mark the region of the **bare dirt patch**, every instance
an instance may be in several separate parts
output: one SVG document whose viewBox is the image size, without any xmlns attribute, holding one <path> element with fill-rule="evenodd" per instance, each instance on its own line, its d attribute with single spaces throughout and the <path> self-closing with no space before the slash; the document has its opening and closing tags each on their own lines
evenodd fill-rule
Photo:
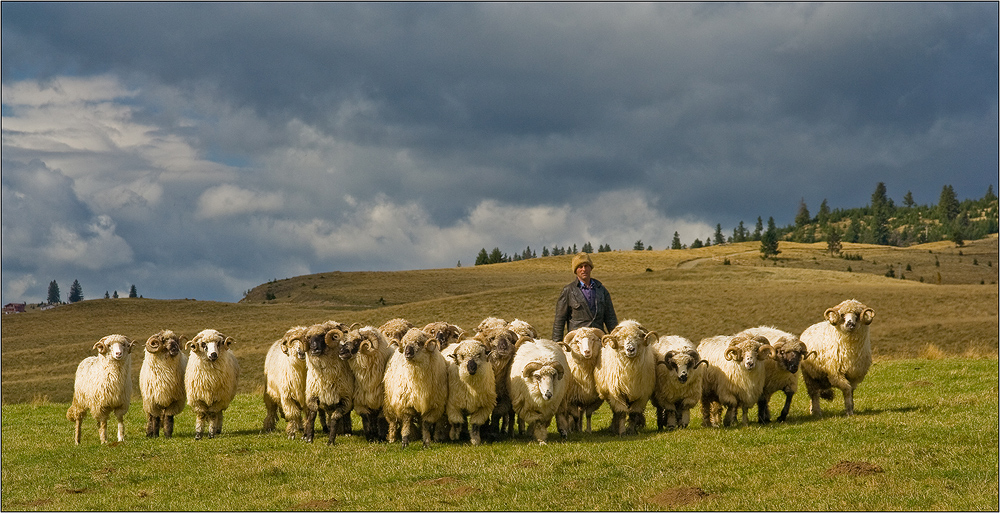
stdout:
<svg viewBox="0 0 1000 513">
<path fill-rule="evenodd" d="M 665 490 L 646 500 L 666 509 L 670 509 L 688 505 L 706 498 L 711 495 L 698 487 L 678 487 Z"/>
<path fill-rule="evenodd" d="M 867 462 L 851 461 L 843 460 L 838 463 L 826 471 L 824 475 L 829 476 L 843 475 L 860 476 L 865 476 L 885 472 L 882 467 Z"/>
</svg>

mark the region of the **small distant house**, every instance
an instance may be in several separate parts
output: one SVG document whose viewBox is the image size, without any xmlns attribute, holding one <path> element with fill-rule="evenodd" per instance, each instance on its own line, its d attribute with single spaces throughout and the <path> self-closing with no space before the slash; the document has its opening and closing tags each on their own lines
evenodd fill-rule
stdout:
<svg viewBox="0 0 1000 513">
<path fill-rule="evenodd" d="M 9 303 L 3 307 L 3 313 L 5 314 L 24 313 L 26 308 L 26 303 Z"/>
</svg>

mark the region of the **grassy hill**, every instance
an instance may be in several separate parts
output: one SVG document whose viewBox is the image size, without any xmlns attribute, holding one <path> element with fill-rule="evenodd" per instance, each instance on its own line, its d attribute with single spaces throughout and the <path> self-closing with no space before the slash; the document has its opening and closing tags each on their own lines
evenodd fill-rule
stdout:
<svg viewBox="0 0 1000 513">
<path fill-rule="evenodd" d="M 822 319 L 822 311 L 846 298 L 857 298 L 877 311 L 872 329 L 875 357 L 885 359 L 946 356 L 997 357 L 998 253 L 997 235 L 958 248 L 946 241 L 902 248 L 844 243 L 843 253 L 861 257 L 851 261 L 825 253 L 826 243 L 805 244 L 782 242 L 777 260 L 761 261 L 756 242 L 683 250 L 594 253 L 595 274 L 611 291 L 619 319 L 634 318 L 661 334 L 678 334 L 694 340 L 766 323 L 795 333 Z M 92 352 L 93 343 L 106 334 L 121 333 L 141 342 L 157 331 L 167 327 L 190 337 L 204 328 L 215 328 L 237 340 L 233 348 L 241 363 L 240 392 L 253 393 L 263 389 L 263 358 L 268 346 L 291 326 L 331 320 L 378 325 L 394 317 L 404 317 L 419 325 L 444 319 L 471 331 L 486 316 L 521 318 L 535 325 L 544 336 L 550 334 L 554 303 L 561 287 L 572 279 L 569 255 L 473 267 L 392 272 L 325 273 L 278 280 L 253 288 L 240 303 L 144 299 L 90 300 L 49 310 L 3 317 L 2 325 L 2 402 L 69 402 L 77 363 Z M 136 376 L 142 359 L 141 345 L 133 355 Z M 891 265 L 896 278 L 885 276 Z"/>
</svg>

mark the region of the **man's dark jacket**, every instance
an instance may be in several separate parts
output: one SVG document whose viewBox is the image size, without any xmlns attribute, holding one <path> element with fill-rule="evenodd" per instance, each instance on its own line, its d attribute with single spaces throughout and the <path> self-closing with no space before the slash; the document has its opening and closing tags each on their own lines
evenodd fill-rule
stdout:
<svg viewBox="0 0 1000 513">
<path fill-rule="evenodd" d="M 561 341 L 565 333 L 581 327 L 595 327 L 603 330 L 608 333 L 616 327 L 618 322 L 609 292 L 598 280 L 592 278 L 591 282 L 594 292 L 596 311 L 592 312 L 581 289 L 579 280 L 575 280 L 564 287 L 557 302 L 552 334 L 552 340 Z M 568 330 L 564 330 L 568 322 Z"/>
</svg>

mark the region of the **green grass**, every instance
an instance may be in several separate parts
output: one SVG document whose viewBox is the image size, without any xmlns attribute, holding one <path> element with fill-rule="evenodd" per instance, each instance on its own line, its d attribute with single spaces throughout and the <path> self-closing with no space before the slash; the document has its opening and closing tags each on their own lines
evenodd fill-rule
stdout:
<svg viewBox="0 0 1000 513">
<path fill-rule="evenodd" d="M 824 419 L 808 418 L 804 388 L 796 395 L 788 423 L 763 427 L 704 429 L 696 412 L 690 429 L 667 433 L 648 429 L 634 437 L 618 438 L 603 433 L 575 434 L 561 444 L 552 428 L 549 445 L 538 446 L 521 439 L 474 447 L 467 444 L 433 444 L 430 449 L 366 443 L 361 436 L 339 437 L 335 447 L 286 440 L 281 433 L 258 434 L 265 408 L 257 395 L 240 395 L 227 412 L 224 433 L 217 439 L 193 441 L 193 418 L 189 409 L 178 416 L 174 439 L 145 439 L 142 406 L 136 401 L 126 419 L 127 441 L 100 446 L 92 417 L 85 421 L 82 445 L 72 445 L 72 424 L 64 418 L 68 404 L 40 401 L 2 406 L 2 510 L 754 510 L 996 510 L 998 506 L 998 361 L 994 358 L 914 360 L 877 361 L 856 393 L 856 416 L 844 418 L 842 400 L 824 404 Z M 853 475 L 830 471 L 842 461 L 879 467 L 881 472 Z M 603 429 L 610 421 L 606 405 L 594 416 L 595 427 Z M 772 401 L 772 409 L 780 408 L 780 393 Z"/>
</svg>

